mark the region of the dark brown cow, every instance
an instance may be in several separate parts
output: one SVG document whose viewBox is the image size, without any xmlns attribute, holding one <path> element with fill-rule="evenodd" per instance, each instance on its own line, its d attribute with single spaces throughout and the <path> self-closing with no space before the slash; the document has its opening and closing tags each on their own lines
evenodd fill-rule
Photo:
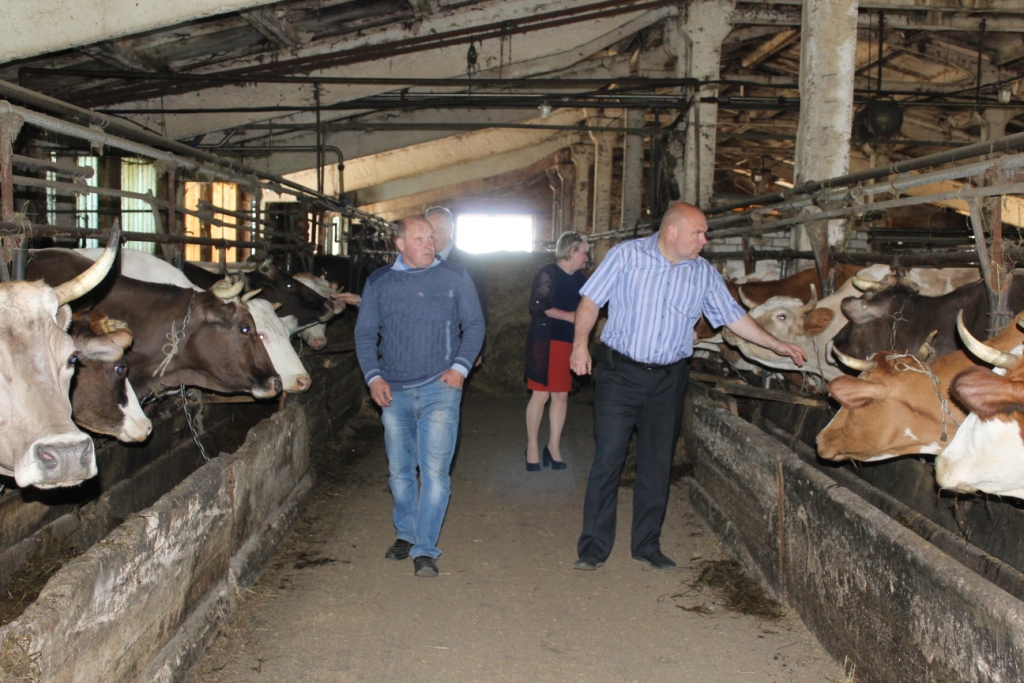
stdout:
<svg viewBox="0 0 1024 683">
<path fill-rule="evenodd" d="M 225 301 L 212 291 L 200 292 L 173 286 L 143 282 L 117 275 L 104 282 L 88 299 L 112 318 L 126 321 L 134 334 L 134 343 L 129 355 L 136 379 L 135 392 L 139 397 L 162 394 L 183 384 L 225 393 L 249 393 L 259 398 L 269 397 L 281 392 L 281 383 L 264 346 L 257 335 L 255 323 L 247 309 L 237 301 Z M 62 250 L 38 250 L 31 253 L 27 270 L 28 279 L 44 279 L 48 283 L 61 283 L 93 265 L 89 258 Z"/>
<path fill-rule="evenodd" d="M 147 439 L 152 429 L 151 421 L 145 415 L 128 378 L 128 364 L 124 352 L 132 342 L 132 334 L 126 323 L 108 318 L 98 311 L 82 311 L 75 314 L 69 331 L 74 341 L 77 354 L 76 367 L 70 390 L 72 417 L 76 424 L 94 433 L 110 435 L 123 442 L 139 442 Z"/>
</svg>

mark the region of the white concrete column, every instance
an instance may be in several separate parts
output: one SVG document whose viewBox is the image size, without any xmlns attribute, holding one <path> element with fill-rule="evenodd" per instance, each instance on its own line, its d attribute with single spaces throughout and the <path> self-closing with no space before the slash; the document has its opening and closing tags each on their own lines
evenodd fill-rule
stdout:
<svg viewBox="0 0 1024 683">
<path fill-rule="evenodd" d="M 857 33 L 858 0 L 831 0 L 827 2 L 804 0 L 802 12 L 800 86 L 801 101 L 795 155 L 795 184 L 843 175 L 849 171 Z M 798 228 L 793 231 L 795 249 L 812 249 L 823 254 L 829 245 L 840 244 L 845 236 L 845 221 L 833 220 L 826 223 L 806 224 L 809 234 Z"/>
<path fill-rule="evenodd" d="M 715 80 L 720 76 L 721 45 L 732 29 L 732 17 L 735 7 L 735 0 L 695 0 L 683 5 L 678 22 L 667 21 L 665 34 L 666 49 L 676 56 L 676 77 Z M 717 133 L 717 103 L 698 103 L 690 110 L 685 140 L 670 145 L 670 152 L 681 161 L 675 168 L 675 177 L 680 189 L 682 200 L 709 209 L 713 192 L 714 168 Z M 702 85 L 696 95 L 697 99 L 718 96 L 717 85 Z"/>
<path fill-rule="evenodd" d="M 606 132 L 595 133 L 591 131 L 590 136 L 595 144 L 594 179 L 593 187 L 594 197 L 592 228 L 595 233 L 604 232 L 612 229 L 611 218 L 611 200 L 613 169 L 613 158 L 617 134 Z M 587 119 L 588 126 L 612 126 L 613 120 L 606 117 L 591 117 Z"/>
<path fill-rule="evenodd" d="M 575 178 L 573 198 L 573 222 L 574 230 L 581 234 L 587 234 L 591 232 L 589 210 L 591 184 L 591 177 L 595 156 L 595 149 L 593 145 L 581 142 L 571 145 L 573 162 L 575 166 Z"/>
<path fill-rule="evenodd" d="M 634 226 L 641 216 L 643 180 L 643 160 L 644 140 L 643 136 L 626 134 L 624 144 L 622 180 L 620 226 L 626 228 Z M 626 127 L 634 129 L 643 127 L 645 119 L 643 110 L 631 109 L 626 112 Z"/>
<path fill-rule="evenodd" d="M 574 223 L 573 198 L 575 188 L 576 168 L 568 151 L 559 152 L 557 167 L 558 174 L 561 180 L 561 232 L 578 230 Z"/>
</svg>

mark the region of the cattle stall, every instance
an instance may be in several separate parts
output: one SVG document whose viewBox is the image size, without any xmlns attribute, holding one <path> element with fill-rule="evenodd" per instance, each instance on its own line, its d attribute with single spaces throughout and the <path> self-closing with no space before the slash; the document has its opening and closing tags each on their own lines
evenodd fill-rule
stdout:
<svg viewBox="0 0 1024 683">
<path fill-rule="evenodd" d="M 80 507 L 73 500 L 59 507 L 23 499 L 9 491 L 0 507 L 5 526 L 18 517 L 37 517 L 1 556 L 9 566 L 21 562 L 44 534 L 72 539 L 92 546 L 57 572 L 23 614 L 0 629 L 4 661 L 31 653 L 39 681 L 178 681 L 212 640 L 221 622 L 230 615 L 244 588 L 254 580 L 303 507 L 314 483 L 309 452 L 330 440 L 359 409 L 365 396 L 362 378 L 352 353 L 330 353 L 308 357 L 314 379 L 311 391 L 260 405 L 229 403 L 208 405 L 203 409 L 208 429 L 201 435 L 216 458 L 203 463 L 180 411 L 159 421 L 152 448 L 109 447 L 101 477 L 119 463 L 125 474 L 98 498 Z M 39 527 L 35 534 L 26 533 L 31 526 Z"/>
<path fill-rule="evenodd" d="M 936 493 L 932 465 L 912 457 L 859 466 L 822 464 L 813 450 L 815 436 L 830 417 L 828 409 L 793 403 L 736 398 L 719 392 L 714 384 L 693 383 L 683 430 L 686 456 L 694 470 L 691 498 L 697 509 L 751 574 L 757 577 L 770 593 L 792 606 L 834 659 L 855 663 L 857 679 L 866 683 L 899 680 L 984 682 L 1018 680 L 1024 656 L 1024 613 L 1020 532 L 1024 514 L 1017 502 L 996 500 L 960 501 Z"/>
</svg>

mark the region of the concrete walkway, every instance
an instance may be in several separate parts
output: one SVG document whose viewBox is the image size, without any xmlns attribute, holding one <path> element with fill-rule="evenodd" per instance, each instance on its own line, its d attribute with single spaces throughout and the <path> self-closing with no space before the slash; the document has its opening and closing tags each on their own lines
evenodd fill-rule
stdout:
<svg viewBox="0 0 1024 683">
<path fill-rule="evenodd" d="M 844 680 L 842 669 L 829 658 L 791 612 L 779 621 L 765 621 L 725 611 L 710 592 L 691 589 L 697 561 L 725 558 L 719 542 L 695 516 L 688 502 L 686 479 L 673 486 L 662 549 L 681 566 L 674 572 L 656 571 L 629 558 L 628 537 L 632 490 L 620 489 L 619 542 L 606 566 L 593 573 L 573 570 L 586 477 L 593 450 L 592 409 L 585 393 L 571 399 L 562 452 L 570 467 L 560 472 L 527 473 L 523 465 L 525 396 L 501 397 L 469 392 L 465 398 L 463 449 L 453 477 L 451 503 L 440 541 L 439 578 L 415 578 L 411 561 L 387 562 L 382 555 L 394 538 L 382 433 L 377 416 L 366 411 L 327 452 L 317 454 L 321 481 L 309 508 L 193 674 L 192 681 L 203 683 L 282 682 L 566 682 L 821 683 Z"/>
</svg>

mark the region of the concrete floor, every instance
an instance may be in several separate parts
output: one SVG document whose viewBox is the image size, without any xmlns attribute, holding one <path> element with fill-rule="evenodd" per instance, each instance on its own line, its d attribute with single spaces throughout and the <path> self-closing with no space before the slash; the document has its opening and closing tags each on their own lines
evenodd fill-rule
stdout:
<svg viewBox="0 0 1024 683">
<path fill-rule="evenodd" d="M 628 538 L 632 490 L 620 489 L 619 542 L 606 566 L 593 573 L 573 570 L 583 494 L 593 449 L 591 404 L 585 391 L 571 399 L 562 452 L 570 467 L 559 472 L 526 473 L 523 463 L 525 394 L 511 397 L 469 392 L 464 402 L 462 451 L 452 480 L 452 499 L 440 541 L 439 578 L 414 577 L 411 560 L 389 563 L 382 555 L 394 538 L 382 433 L 377 416 L 366 410 L 326 452 L 317 454 L 320 482 L 311 504 L 256 585 L 245 591 L 241 606 L 191 676 L 195 683 L 399 681 L 432 682 L 590 682 L 819 683 L 849 680 L 790 611 L 780 621 L 764 621 L 724 610 L 711 592 L 691 588 L 699 561 L 726 557 L 718 540 L 697 518 L 688 502 L 686 479 L 673 485 L 662 549 L 681 565 L 677 572 L 656 571 L 629 558 Z M 709 615 L 687 610 L 701 605 Z"/>
</svg>

